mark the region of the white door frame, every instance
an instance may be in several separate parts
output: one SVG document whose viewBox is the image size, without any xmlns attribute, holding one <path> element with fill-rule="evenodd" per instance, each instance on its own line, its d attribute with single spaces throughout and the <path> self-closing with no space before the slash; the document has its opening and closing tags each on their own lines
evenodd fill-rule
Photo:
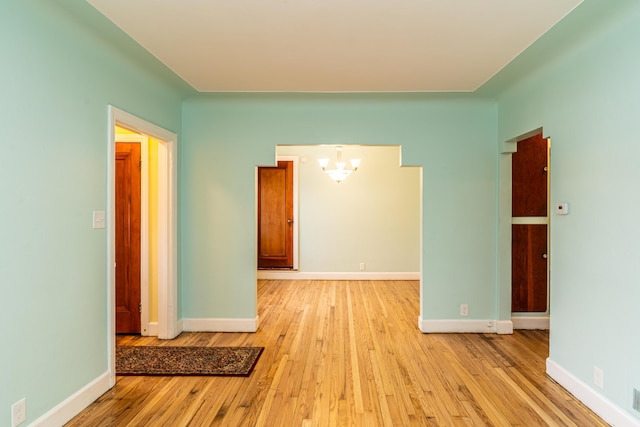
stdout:
<svg viewBox="0 0 640 427">
<path fill-rule="evenodd" d="M 115 129 L 117 125 L 147 136 L 153 137 L 159 141 L 158 148 L 158 337 L 162 339 L 171 339 L 179 334 L 177 303 L 177 146 L 178 139 L 176 134 L 117 108 L 109 104 L 108 109 L 108 155 L 107 178 L 107 216 L 106 221 L 108 237 L 107 242 L 107 284 L 108 304 L 107 308 L 108 320 L 108 356 L 111 387 L 115 384 L 115 219 Z"/>
</svg>

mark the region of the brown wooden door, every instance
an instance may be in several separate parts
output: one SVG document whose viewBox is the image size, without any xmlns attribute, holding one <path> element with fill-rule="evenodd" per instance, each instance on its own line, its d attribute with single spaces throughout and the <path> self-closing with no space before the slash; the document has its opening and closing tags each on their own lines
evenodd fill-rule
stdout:
<svg viewBox="0 0 640 427">
<path fill-rule="evenodd" d="M 512 226 L 512 312 L 545 312 L 547 308 L 547 225 L 541 224 L 521 224 Z"/>
<path fill-rule="evenodd" d="M 293 268 L 293 161 L 278 161 L 278 167 L 258 167 L 258 268 Z"/>
<path fill-rule="evenodd" d="M 140 144 L 130 143 L 116 143 L 115 201 L 116 273 L 116 333 L 140 333 L 140 247 L 141 201 Z"/>
<path fill-rule="evenodd" d="M 513 219 L 512 232 L 512 312 L 543 312 L 547 310 L 548 268 L 547 251 L 548 229 L 548 171 L 548 140 L 539 134 L 518 142 L 516 153 L 512 156 L 512 215 Z"/>
</svg>

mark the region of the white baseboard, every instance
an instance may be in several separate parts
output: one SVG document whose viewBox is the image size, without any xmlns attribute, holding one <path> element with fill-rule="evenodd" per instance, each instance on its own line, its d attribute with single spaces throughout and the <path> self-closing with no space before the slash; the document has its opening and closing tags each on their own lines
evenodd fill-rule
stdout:
<svg viewBox="0 0 640 427">
<path fill-rule="evenodd" d="M 514 329 L 539 330 L 550 330 L 550 316 L 528 317 L 524 317 L 513 316 L 512 319 Z"/>
<path fill-rule="evenodd" d="M 455 319 L 437 320 L 426 320 L 419 318 L 419 329 L 424 333 L 497 333 L 496 321 L 490 320 L 461 320 Z"/>
<path fill-rule="evenodd" d="M 182 319 L 182 330 L 189 332 L 256 332 L 259 324 L 259 317 L 257 316 L 253 319 L 234 319 L 198 318 L 190 318 Z"/>
<path fill-rule="evenodd" d="M 107 371 L 101 375 L 40 417 L 30 424 L 30 427 L 58 427 L 63 425 L 69 421 L 92 403 L 108 390 L 110 389 L 110 376 Z"/>
<path fill-rule="evenodd" d="M 510 320 L 506 321 L 496 321 L 496 333 L 499 334 L 513 334 L 514 326 L 513 322 Z"/>
<path fill-rule="evenodd" d="M 260 280 L 420 280 L 420 272 L 305 272 L 282 270 L 257 270 L 257 278 Z"/>
<path fill-rule="evenodd" d="M 158 336 L 158 322 L 149 322 L 148 325 L 148 336 Z"/>
<path fill-rule="evenodd" d="M 592 388 L 566 370 L 549 358 L 547 358 L 546 365 L 546 370 L 547 374 L 609 424 L 618 427 L 640 427 L 640 420 L 616 405 L 597 392 Z"/>
<path fill-rule="evenodd" d="M 418 322 L 418 326 L 421 332 L 426 333 L 486 333 L 509 334 L 513 334 L 513 325 L 511 321 L 472 320 L 425 320 L 419 315 Z"/>
</svg>

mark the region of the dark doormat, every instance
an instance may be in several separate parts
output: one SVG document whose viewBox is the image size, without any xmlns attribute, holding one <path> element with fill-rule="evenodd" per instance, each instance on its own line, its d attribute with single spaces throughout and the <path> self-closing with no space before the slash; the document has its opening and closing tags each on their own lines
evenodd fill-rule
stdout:
<svg viewBox="0 0 640 427">
<path fill-rule="evenodd" d="M 116 351 L 116 375 L 144 375 L 177 376 L 185 375 L 198 376 L 249 376 L 264 349 L 263 347 L 188 347 L 166 346 L 117 346 Z"/>
</svg>

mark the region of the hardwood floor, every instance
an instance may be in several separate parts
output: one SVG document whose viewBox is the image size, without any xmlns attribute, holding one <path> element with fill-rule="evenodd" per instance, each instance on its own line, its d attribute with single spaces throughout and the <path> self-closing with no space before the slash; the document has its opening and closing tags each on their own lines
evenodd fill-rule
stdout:
<svg viewBox="0 0 640 427">
<path fill-rule="evenodd" d="M 419 309 L 418 281 L 260 281 L 258 285 L 260 328 L 257 333 L 184 333 L 175 340 L 162 341 L 149 337 L 117 337 L 120 344 L 150 345 L 265 346 L 264 352 L 250 377 L 117 377 L 117 385 L 66 425 L 71 426 L 464 426 L 602 426 L 606 424 L 545 374 L 545 359 L 548 355 L 548 333 L 543 331 L 517 331 L 512 335 L 474 334 L 421 334 L 417 328 Z"/>
</svg>

